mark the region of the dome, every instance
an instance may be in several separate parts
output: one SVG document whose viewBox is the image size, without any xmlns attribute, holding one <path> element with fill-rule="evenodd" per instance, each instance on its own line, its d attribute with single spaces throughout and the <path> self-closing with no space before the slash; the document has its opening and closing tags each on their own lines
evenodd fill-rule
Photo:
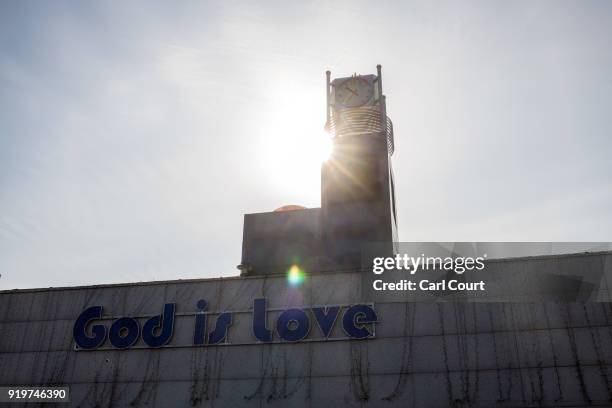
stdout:
<svg viewBox="0 0 612 408">
<path fill-rule="evenodd" d="M 284 205 L 286 206 L 282 206 L 274 210 L 274 212 L 294 211 L 298 210 L 302 210 L 307 209 L 306 207 L 298 205 Z"/>
</svg>

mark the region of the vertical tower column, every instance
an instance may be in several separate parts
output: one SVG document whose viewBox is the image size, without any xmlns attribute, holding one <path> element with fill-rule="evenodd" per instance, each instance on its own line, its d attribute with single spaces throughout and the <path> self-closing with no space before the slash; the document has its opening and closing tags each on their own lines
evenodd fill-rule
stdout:
<svg viewBox="0 0 612 408">
<path fill-rule="evenodd" d="M 378 65 L 378 76 L 370 75 L 339 78 L 329 82 L 330 75 L 327 71 L 328 91 L 328 120 L 326 126 L 333 139 L 333 153 L 321 169 L 321 208 L 323 245 L 330 268 L 358 269 L 361 265 L 361 255 L 365 245 L 373 243 L 392 243 L 397 240 L 393 176 L 391 163 L 392 145 L 392 125 L 386 115 L 385 98 L 382 92 L 381 69 Z"/>
</svg>

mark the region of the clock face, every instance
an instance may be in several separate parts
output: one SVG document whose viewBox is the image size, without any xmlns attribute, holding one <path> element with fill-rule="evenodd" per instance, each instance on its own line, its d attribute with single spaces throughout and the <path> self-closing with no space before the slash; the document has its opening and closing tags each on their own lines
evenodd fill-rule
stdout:
<svg viewBox="0 0 612 408">
<path fill-rule="evenodd" d="M 360 77 L 352 77 L 336 86 L 335 93 L 335 103 L 349 108 L 361 106 L 370 101 L 373 95 L 373 87 L 371 83 Z"/>
</svg>

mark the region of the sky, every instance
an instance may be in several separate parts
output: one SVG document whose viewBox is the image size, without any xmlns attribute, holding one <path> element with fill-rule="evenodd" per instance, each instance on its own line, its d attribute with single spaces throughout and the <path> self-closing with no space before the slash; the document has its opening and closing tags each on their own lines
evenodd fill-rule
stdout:
<svg viewBox="0 0 612 408">
<path fill-rule="evenodd" d="M 321 150 L 325 144 L 325 70 L 332 70 L 332 78 L 375 73 L 381 63 L 388 114 L 394 122 L 396 149 L 393 157 L 400 241 L 612 241 L 612 2 L 606 1 L 350 1 L 182 2 L 128 1 L 6 1 L 0 2 L 0 289 L 215 277 L 236 275 L 241 253 L 243 214 L 269 211 L 286 204 L 319 207 Z"/>
</svg>

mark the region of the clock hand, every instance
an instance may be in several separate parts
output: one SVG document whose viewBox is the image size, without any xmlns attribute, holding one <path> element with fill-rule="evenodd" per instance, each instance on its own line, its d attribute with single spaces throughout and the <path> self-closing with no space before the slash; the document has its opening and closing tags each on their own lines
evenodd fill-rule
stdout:
<svg viewBox="0 0 612 408">
<path fill-rule="evenodd" d="M 358 93 L 349 87 L 348 86 L 345 88 L 356 96 L 359 96 Z"/>
</svg>

